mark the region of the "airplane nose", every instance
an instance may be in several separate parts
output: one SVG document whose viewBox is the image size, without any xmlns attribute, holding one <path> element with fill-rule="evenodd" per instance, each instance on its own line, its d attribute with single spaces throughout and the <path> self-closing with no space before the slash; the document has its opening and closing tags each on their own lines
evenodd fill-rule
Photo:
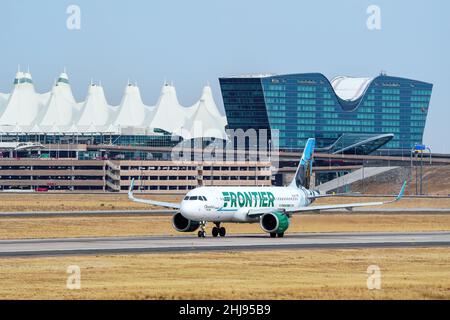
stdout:
<svg viewBox="0 0 450 320">
<path fill-rule="evenodd" d="M 196 201 L 187 201 L 181 204 L 181 213 L 187 218 L 192 220 L 199 221 L 199 219 L 203 219 L 201 207 L 201 203 L 197 203 Z"/>
<path fill-rule="evenodd" d="M 196 212 L 196 208 L 195 204 L 191 202 L 183 201 L 180 208 L 182 213 L 185 214 L 194 214 Z"/>
</svg>

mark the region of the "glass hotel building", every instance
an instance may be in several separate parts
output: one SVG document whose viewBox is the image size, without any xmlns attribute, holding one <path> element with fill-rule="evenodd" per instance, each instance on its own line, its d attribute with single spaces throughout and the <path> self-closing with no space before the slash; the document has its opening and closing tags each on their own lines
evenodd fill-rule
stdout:
<svg viewBox="0 0 450 320">
<path fill-rule="evenodd" d="M 337 77 L 330 81 L 321 73 L 307 73 L 305 74 L 236 76 L 219 79 L 229 129 L 267 129 L 278 136 L 279 149 L 284 150 L 298 150 L 303 148 L 307 138 L 313 137 L 317 138 L 317 148 L 325 152 L 336 153 L 369 154 L 380 148 L 392 152 L 411 149 L 415 144 L 422 142 L 432 89 L 432 84 L 403 78 L 389 76 L 382 74 L 374 78 Z"/>
</svg>

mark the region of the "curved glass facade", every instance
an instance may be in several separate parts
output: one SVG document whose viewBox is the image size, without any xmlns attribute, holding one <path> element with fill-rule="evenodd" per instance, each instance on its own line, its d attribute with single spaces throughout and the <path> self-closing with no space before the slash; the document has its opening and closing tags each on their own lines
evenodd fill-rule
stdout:
<svg viewBox="0 0 450 320">
<path fill-rule="evenodd" d="M 432 91 L 432 84 L 403 78 L 381 75 L 373 79 L 357 99 L 352 101 L 344 100 L 337 95 L 328 79 L 319 73 L 285 75 L 248 77 L 242 76 L 219 79 L 226 113 L 230 129 L 261 128 L 275 130 L 279 133 L 279 148 L 283 150 L 295 150 L 302 149 L 307 138 L 316 137 L 318 148 L 330 148 L 344 133 L 367 138 L 367 134 L 375 136 L 393 134 L 393 139 L 384 139 L 385 146 L 379 145 L 384 149 L 411 149 L 417 142 L 421 144 Z"/>
</svg>

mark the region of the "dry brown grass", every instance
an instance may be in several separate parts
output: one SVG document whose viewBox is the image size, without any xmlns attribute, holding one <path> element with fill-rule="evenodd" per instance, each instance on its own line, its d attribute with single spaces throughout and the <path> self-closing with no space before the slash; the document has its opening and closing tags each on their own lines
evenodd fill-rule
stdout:
<svg viewBox="0 0 450 320">
<path fill-rule="evenodd" d="M 437 195 L 443 195 L 445 196 L 450 195 L 450 166 L 441 166 L 429 167 L 425 165 L 423 169 L 423 181 L 422 186 L 424 194 L 425 193 Z M 386 174 L 381 174 L 381 175 L 369 178 L 364 184 L 364 191 L 368 194 L 388 194 L 397 192 L 400 184 L 398 179 L 396 184 L 386 178 Z M 415 194 L 416 184 L 416 173 L 414 168 L 411 179 L 408 183 L 405 194 Z M 362 190 L 363 186 L 361 182 L 356 182 L 350 186 L 354 190 Z M 421 188 L 418 180 L 417 183 L 417 189 Z M 405 168 L 407 173 L 409 172 L 409 168 Z M 417 168 L 419 173 L 421 168 Z M 420 172 L 418 176 L 420 176 Z"/>
<path fill-rule="evenodd" d="M 450 248 L 416 248 L 410 249 L 313 250 L 204 253 L 191 253 L 101 256 L 0 259 L 0 299 L 450 299 Z M 382 269 L 382 290 L 368 290 L 366 284 L 368 275 L 366 271 L 369 265 L 377 265 Z M 81 290 L 68 290 L 66 286 L 68 265 L 78 265 L 81 269 Z"/>
<path fill-rule="evenodd" d="M 74 237 L 131 236 L 162 235 L 174 235 L 178 233 L 172 228 L 170 216 L 133 216 L 129 217 L 121 216 L 111 217 L 74 217 L 52 218 L 0 218 L 0 239 L 43 238 Z M 381 231 L 386 232 L 390 231 L 403 232 L 426 231 L 450 231 L 450 215 L 442 214 L 411 215 L 405 214 L 384 215 L 380 214 L 355 214 L 314 215 L 299 215 L 294 217 L 288 232 L 358 232 Z M 225 224 L 228 233 L 263 233 L 259 224 L 231 224 Z M 207 227 L 212 228 L 211 223 Z"/>
<path fill-rule="evenodd" d="M 450 208 L 450 197 L 448 198 L 405 198 L 400 201 L 380 206 L 368 207 L 365 209 L 376 208 L 387 208 L 385 209 L 394 208 Z M 388 201 L 393 200 L 393 197 L 389 198 L 379 197 L 333 197 L 331 198 L 325 198 L 321 199 L 314 203 L 314 205 L 319 204 L 337 204 L 346 203 L 361 202 L 384 201 Z"/>
<path fill-rule="evenodd" d="M 140 204 L 129 201 L 126 194 L 58 194 L 43 193 L 39 194 L 0 194 L 0 212 L 19 212 L 42 211 L 78 211 L 131 210 L 143 210 L 151 208 L 147 205 Z M 158 195 L 152 197 L 164 201 L 170 201 L 177 202 L 182 199 L 182 195 Z"/>
<path fill-rule="evenodd" d="M 19 212 L 42 211 L 73 211 L 136 210 L 157 209 L 154 207 L 129 201 L 126 194 L 50 194 L 42 193 L 40 194 L 0 194 L 0 212 Z M 413 208 L 417 207 L 438 208 L 450 208 L 450 198 L 439 199 L 405 199 L 399 202 L 383 206 L 386 208 Z M 336 198 L 326 198 L 318 200 L 315 204 L 330 204 L 390 200 L 394 198 L 346 197 L 338 197 Z M 184 197 L 181 195 L 145 195 L 140 197 L 172 202 L 178 202 Z"/>
</svg>

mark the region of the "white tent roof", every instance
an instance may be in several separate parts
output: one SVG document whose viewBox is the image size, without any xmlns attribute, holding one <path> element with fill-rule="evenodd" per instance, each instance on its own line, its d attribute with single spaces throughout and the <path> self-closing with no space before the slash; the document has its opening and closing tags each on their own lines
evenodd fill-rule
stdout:
<svg viewBox="0 0 450 320">
<path fill-rule="evenodd" d="M 197 106 L 197 110 L 192 116 L 188 118 L 181 132 L 181 136 L 185 139 L 208 138 L 217 138 L 226 140 L 227 138 L 224 127 L 220 117 L 218 117 L 210 111 L 211 107 L 208 104 L 208 100 L 201 99 Z"/>
<path fill-rule="evenodd" d="M 203 88 L 202 95 L 199 101 L 188 109 L 188 117 L 191 117 L 197 110 L 199 106 L 199 105 L 203 103 L 206 108 L 211 114 L 213 116 L 222 123 L 222 125 L 224 128 L 227 124 L 226 116 L 222 115 L 214 100 L 211 88 L 209 85 L 208 85 Z"/>
<path fill-rule="evenodd" d="M 0 93 L 0 116 L 2 115 L 5 109 L 10 96 L 10 94 L 8 94 Z"/>
<path fill-rule="evenodd" d="M 62 129 L 63 132 L 65 133 L 76 134 L 80 133 L 79 127 L 74 123 L 70 126 L 64 126 Z"/>
<path fill-rule="evenodd" d="M 76 106 L 76 102 L 73 96 L 72 91 L 69 84 L 67 75 L 64 72 L 60 77 L 58 81 L 53 88 L 46 112 L 43 118 L 39 123 L 43 126 L 52 126 L 56 124 L 60 126 L 70 126 L 74 122 L 78 115 L 78 110 Z"/>
<path fill-rule="evenodd" d="M 187 128 L 190 135 L 197 138 L 202 135 L 195 130 L 200 126 L 207 136 L 225 138 L 224 129 L 226 122 L 225 117 L 221 114 L 214 101 L 210 86 L 205 86 L 200 100 L 189 108 L 184 107 L 179 103 L 174 85 L 165 84 L 162 89 L 161 94 L 155 107 L 148 106 L 143 103 L 138 86 L 127 85 L 121 104 L 117 107 L 108 105 L 102 86 L 92 84 L 89 88 L 87 97 L 84 102 L 75 102 L 67 74 L 63 72 L 59 77 L 57 82 L 50 92 L 40 94 L 35 92 L 31 74 L 18 71 L 16 76 L 12 93 L 8 94 L 0 93 L 0 132 L 20 134 L 27 133 L 50 133 L 54 134 L 69 133 L 105 134 L 109 133 L 118 134 L 151 134 L 157 128 L 171 133 L 180 132 L 183 128 Z"/>
<path fill-rule="evenodd" d="M 349 101 L 354 101 L 360 98 L 364 93 L 367 88 L 370 84 L 374 78 L 356 78 L 344 76 L 339 76 L 331 80 L 332 87 L 336 93 L 341 99 Z"/>
<path fill-rule="evenodd" d="M 145 125 L 145 122 L 153 111 L 154 107 L 149 107 L 145 105 L 142 101 L 139 88 L 136 86 L 130 84 L 126 87 L 124 95 L 120 104 L 118 114 L 113 124 L 119 127 L 141 127 Z"/>
<path fill-rule="evenodd" d="M 82 112 L 78 124 L 81 127 L 100 126 L 108 126 L 114 117 L 116 111 L 113 107 L 109 106 L 107 102 L 104 94 L 103 87 L 99 85 L 92 84 L 89 88 L 87 98 L 83 106 Z"/>
<path fill-rule="evenodd" d="M 27 73 L 18 72 L 16 76 L 14 88 L 10 96 L 5 109 L 0 119 L 0 125 L 10 125 L 29 126 L 33 125 L 36 119 L 41 115 L 43 110 L 45 110 L 45 104 L 49 96 L 48 94 L 40 95 L 36 93 L 32 82 L 31 75 Z"/>
<path fill-rule="evenodd" d="M 44 132 L 42 128 L 38 125 L 36 124 L 32 127 L 30 127 L 32 128 L 28 130 L 28 132 L 33 133 L 42 133 Z"/>
<path fill-rule="evenodd" d="M 182 128 L 185 122 L 186 118 L 185 108 L 180 105 L 178 101 L 176 91 L 174 86 L 167 84 L 165 84 L 162 89 L 160 97 L 155 108 L 154 113 L 149 126 L 151 128 L 156 128 L 164 130 L 170 133 L 174 132 L 178 129 Z"/>
</svg>

